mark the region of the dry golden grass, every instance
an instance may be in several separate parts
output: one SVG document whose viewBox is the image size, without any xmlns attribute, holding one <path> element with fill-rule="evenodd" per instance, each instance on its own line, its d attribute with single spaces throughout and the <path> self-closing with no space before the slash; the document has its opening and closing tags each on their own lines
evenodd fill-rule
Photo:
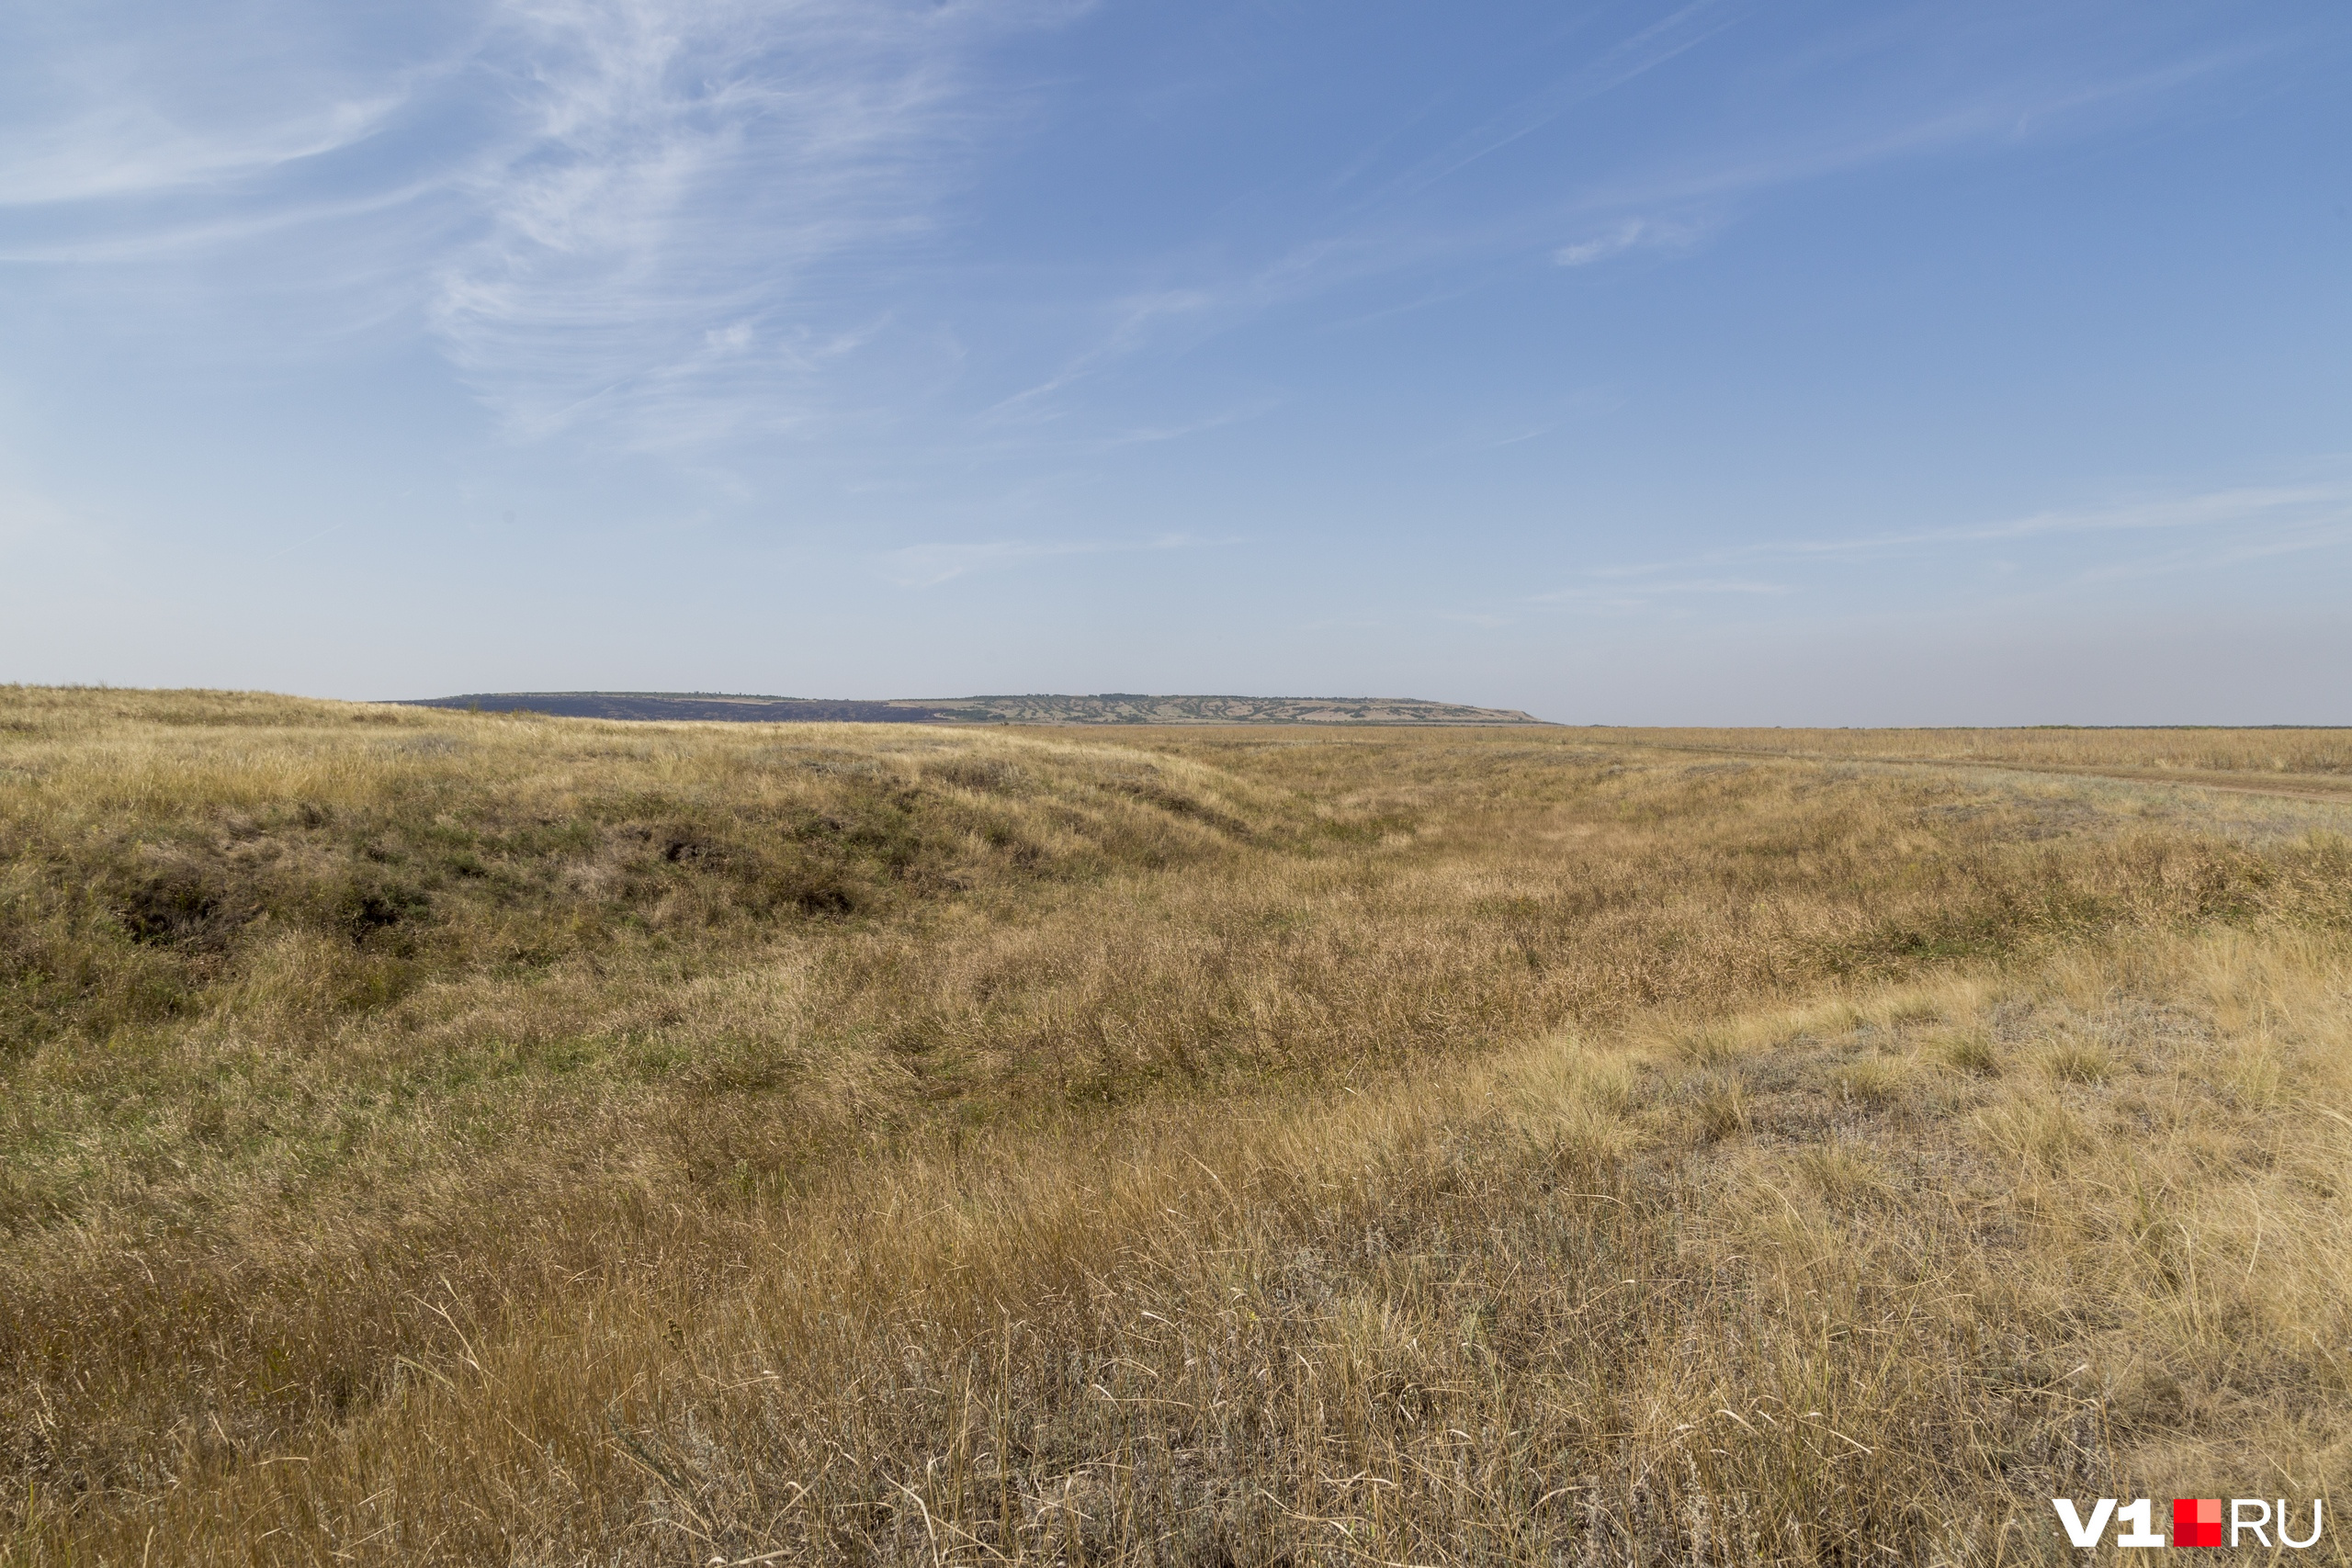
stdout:
<svg viewBox="0 0 2352 1568">
<path fill-rule="evenodd" d="M 1615 729 L 1603 732 L 1615 740 L 1676 749 L 1865 761 L 1923 761 L 1975 764 L 2018 764 L 2028 767 L 2227 783 L 2237 779 L 2306 790 L 2352 787 L 2352 728 L 2085 728 L 2046 727 L 2002 729 Z"/>
<path fill-rule="evenodd" d="M 2352 858 L 2338 806 L 2101 780 L 1688 753 L 1721 737 L 1599 731 L 1121 732 L 602 725 L 220 695 L 0 691 L 0 1560 L 14 1562 L 1345 1562 L 2034 1561 L 2068 1557 L 2048 1495 L 2343 1495 L 2351 1474 Z"/>
</svg>

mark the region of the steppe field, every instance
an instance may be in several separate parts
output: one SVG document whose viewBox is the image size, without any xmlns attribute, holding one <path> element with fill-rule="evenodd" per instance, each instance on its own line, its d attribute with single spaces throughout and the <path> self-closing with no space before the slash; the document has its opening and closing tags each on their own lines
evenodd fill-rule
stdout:
<svg viewBox="0 0 2352 1568">
<path fill-rule="evenodd" d="M 2327 1503 L 2326 1539 L 2288 1562 L 2346 1561 L 2352 1437 L 2352 732 L 953 728 L 618 723 L 206 694 L 0 688 L 0 1564 L 1168 1564 L 1171 1565 L 2073 1562 L 2048 1499 L 2236 1495 Z"/>
</svg>

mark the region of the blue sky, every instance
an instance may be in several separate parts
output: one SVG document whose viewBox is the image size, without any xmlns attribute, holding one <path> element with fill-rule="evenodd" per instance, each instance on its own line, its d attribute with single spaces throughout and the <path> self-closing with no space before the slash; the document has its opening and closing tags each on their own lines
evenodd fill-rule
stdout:
<svg viewBox="0 0 2352 1568">
<path fill-rule="evenodd" d="M 353 697 L 601 686 L 864 696 L 1100 690 L 1427 696 L 1510 705 L 1573 723 L 2352 722 L 2352 13 L 2337 4 L 1517 4 L 460 0 L 368 6 L 299 0 L 17 0 L 0 32 L 0 679 L 254 687 Z"/>
</svg>

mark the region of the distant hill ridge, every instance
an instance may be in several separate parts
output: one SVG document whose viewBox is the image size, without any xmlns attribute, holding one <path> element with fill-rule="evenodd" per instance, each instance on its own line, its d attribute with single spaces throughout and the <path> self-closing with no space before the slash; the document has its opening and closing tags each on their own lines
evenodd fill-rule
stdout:
<svg viewBox="0 0 2352 1568">
<path fill-rule="evenodd" d="M 945 724 L 1139 725 L 1308 724 L 1313 725 L 1533 725 L 1544 723 L 1523 712 L 1401 698 L 1254 697 L 1229 695 L 1155 695 L 1136 694 L 990 695 L 939 699 L 840 700 L 708 693 L 567 692 L 479 694 L 404 701 L 411 705 L 615 719 L 761 722 L 827 721 Z"/>
</svg>

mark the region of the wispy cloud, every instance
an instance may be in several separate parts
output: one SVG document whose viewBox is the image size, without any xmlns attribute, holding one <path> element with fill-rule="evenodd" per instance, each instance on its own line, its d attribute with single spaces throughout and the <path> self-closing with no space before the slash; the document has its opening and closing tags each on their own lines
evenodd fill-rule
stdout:
<svg viewBox="0 0 2352 1568">
<path fill-rule="evenodd" d="M 1695 577 L 1654 579 L 1636 581 L 1592 581 L 1531 595 L 1527 603 L 1628 613 L 1655 608 L 1659 603 L 1722 596 L 1778 598 L 1797 591 L 1791 584 L 1750 579 Z"/>
<path fill-rule="evenodd" d="M 506 9 L 486 51 L 525 108 L 523 133 L 467 181 L 487 231 L 437 269 L 430 319 L 448 355 L 483 396 L 530 434 L 617 415 L 642 444 L 690 444 L 750 424 L 786 430 L 822 405 L 819 383 L 888 328 L 868 299 L 865 276 L 932 233 L 967 149 L 1003 110 L 975 89 L 968 55 L 1000 31 L 1069 15 L 1070 6 L 811 0 L 785 6 L 657 0 L 519 0 Z"/>
<path fill-rule="evenodd" d="M 1755 9 L 1752 0 L 1693 0 L 1657 21 L 1604 48 L 1547 86 L 1495 113 L 1400 175 L 1389 186 L 1388 196 L 1415 193 L 1448 178 L 1551 125 L 1576 107 L 1600 97 L 1663 66 L 1743 19 Z"/>
<path fill-rule="evenodd" d="M 1698 243 L 1709 226 L 1690 220 L 1675 220 L 1648 216 L 1623 219 L 1598 234 L 1557 249 L 1552 257 L 1558 265 L 1574 268 L 1590 265 L 1636 249 L 1682 250 Z"/>
<path fill-rule="evenodd" d="M 1826 588 L 1833 569 L 1886 565 L 2004 546 L 1997 559 L 1979 563 L 2000 573 L 2004 593 L 2224 568 L 2264 559 L 2352 546 L 2352 480 L 2324 479 L 2302 483 L 2255 486 L 2047 511 L 1982 523 L 1836 536 L 1767 539 L 1645 561 L 1594 566 L 1564 586 L 1530 595 L 1523 603 L 1633 613 L 1698 596 L 1784 597 Z M 2053 556 L 2046 551 L 2068 544 L 2101 546 L 2087 560 L 2080 548 Z M 1751 575 L 1778 567 L 1773 578 Z"/>
<path fill-rule="evenodd" d="M 1481 98 L 1449 128 L 1443 104 L 1416 107 L 1407 133 L 1258 229 L 1143 254 L 1090 254 L 1023 321 L 1049 324 L 1015 344 L 951 319 L 935 288 L 969 172 L 1028 112 L 996 53 L 1004 39 L 1081 16 L 1090 0 L 478 0 L 420 21 L 404 54 L 334 43 L 356 11 L 254 0 L 266 27 L 187 23 L 127 40 L 95 22 L 46 37 L 40 101 L 0 105 L 0 262 L 150 271 L 183 290 L 201 260 L 222 292 L 300 294 L 321 318 L 415 322 L 481 400 L 526 439 L 581 429 L 620 446 L 675 451 L 906 419 L 913 389 L 947 384 L 977 342 L 965 411 L 978 430 L 1022 441 L 1085 407 L 1074 390 L 1121 366 L 1319 299 L 1346 298 L 1351 321 L 1458 297 L 1546 257 L 1565 270 L 1697 248 L 1758 193 L 1883 162 L 2056 133 L 2098 109 L 2144 103 L 2251 54 L 2208 54 L 2093 79 L 2021 68 L 1917 96 L 1828 109 L 1755 137 L 1667 135 L 1593 152 L 1565 140 L 1563 122 L 1767 20 L 1757 0 L 1697 0 L 1611 39 L 1593 32 L 1557 74 L 1496 108 Z M 1503 203 L 1451 200 L 1468 171 L 1546 130 L 1564 137 L 1558 173 Z M 1130 431 L 1183 427 L 1185 420 L 1121 415 Z"/>
<path fill-rule="evenodd" d="M 95 107 L 61 124 L 26 133 L 0 168 L 0 206 L 40 206 L 165 194 L 196 188 L 217 189 L 352 145 L 379 130 L 408 98 L 404 84 L 359 99 L 294 107 L 284 118 L 255 124 L 207 128 L 176 123 L 146 103 L 119 102 Z"/>
<path fill-rule="evenodd" d="M 1167 535 L 1146 540 L 1074 540 L 1056 541 L 999 540 L 977 542 L 914 544 L 886 552 L 879 558 L 885 578 L 901 587 L 928 588 L 987 568 L 1048 558 L 1164 551 L 1197 547 L 1211 542 L 1185 535 Z"/>
<path fill-rule="evenodd" d="M 1734 226 L 1745 209 L 1775 192 L 1895 163 L 2063 139 L 2152 112 L 2172 94 L 2276 53 L 2275 39 L 2099 73 L 2021 65 L 1888 100 L 1853 103 L 1826 93 L 1821 113 L 1787 115 L 1754 138 L 1717 134 L 1623 155 L 1581 159 L 1571 152 L 1544 200 L 1466 216 L 1433 204 L 1435 191 L 1473 165 L 1693 52 L 1761 13 L 1741 0 L 1700 0 L 1590 55 L 1588 61 L 1378 181 L 1363 176 L 1364 158 L 1352 159 L 1337 184 L 1353 192 L 1340 207 L 1308 203 L 1283 242 L 1251 259 L 1238 247 L 1223 247 L 1206 266 L 1152 259 L 1153 284 L 1075 300 L 1069 314 L 1090 324 L 1058 369 L 991 411 L 1042 421 L 1064 412 L 1056 397 L 1132 359 L 1175 351 L 1276 312 L 1401 279 L 1443 279 L 1346 317 L 1351 326 L 1464 297 L 1537 256 L 1571 271 L 1645 251 L 1666 255 L 1697 251 Z"/>
<path fill-rule="evenodd" d="M 1095 446 L 1101 450 L 1179 441 L 1257 418 L 1277 406 L 1279 400 L 1262 396 L 1239 406 L 1170 423 L 1132 427 L 1102 437 Z"/>
<path fill-rule="evenodd" d="M 2352 480 L 2322 480 L 2298 484 L 2240 487 L 2184 496 L 2156 497 L 2099 505 L 2052 510 L 1984 523 L 1827 537 L 1765 540 L 1702 552 L 1683 558 L 1597 568 L 1589 575 L 1601 579 L 1635 580 L 1689 570 L 1693 564 L 1722 565 L 1775 559 L 1883 558 L 1962 546 L 2064 536 L 2231 529 L 2245 542 L 2287 531 L 2300 536 L 2331 541 L 2352 529 Z"/>
<path fill-rule="evenodd" d="M 92 29 L 54 44 L 51 74 L 67 84 L 40 103 L 1 111 L 0 260 L 78 266 L 242 266 L 233 288 L 345 292 L 345 310 L 366 318 L 402 302 L 475 393 L 522 436 L 593 424 L 628 446 L 679 448 L 741 433 L 793 430 L 840 401 L 844 369 L 888 338 L 895 320 L 876 277 L 910 265 L 935 237 L 974 151 L 1021 111 L 1018 94 L 985 90 L 976 62 L 996 40 L 1081 13 L 1082 0 L 489 0 L 466 26 L 434 35 L 438 55 L 345 71 L 313 12 L 235 51 L 204 33 L 205 57 L 177 68 L 168 34 L 143 50 Z M 263 90 L 225 96 L 223 82 L 266 83 Z M 304 173 L 338 158 L 334 179 Z"/>
<path fill-rule="evenodd" d="M 2013 146 L 2088 130 L 2105 117 L 2126 116 L 2198 82 L 2251 63 L 2276 50 L 2274 45 L 2253 44 L 2208 51 L 2139 71 L 2053 79 L 2028 76 L 1937 99 L 1845 118 L 1727 153 L 1718 146 L 1673 161 L 1624 169 L 1588 186 L 1577 205 L 1588 212 L 1647 211 L 1665 207 L 1697 212 L 1717 204 L 1900 161 L 1953 152 L 1970 147 Z"/>
<path fill-rule="evenodd" d="M 1555 253 L 1554 259 L 1558 265 L 1572 267 L 1588 265 L 1631 249 L 1642 240 L 1646 225 L 1643 220 L 1629 218 L 1603 234 L 1563 247 Z"/>
<path fill-rule="evenodd" d="M 1090 310 L 1102 321 L 1085 344 L 1069 356 L 1049 377 L 999 401 L 987 411 L 986 417 L 996 420 L 1052 418 L 1056 412 L 1046 402 L 1046 399 L 1114 360 L 1148 344 L 1160 323 L 1193 319 L 1229 303 L 1200 288 L 1160 290 L 1116 298 Z"/>
</svg>

